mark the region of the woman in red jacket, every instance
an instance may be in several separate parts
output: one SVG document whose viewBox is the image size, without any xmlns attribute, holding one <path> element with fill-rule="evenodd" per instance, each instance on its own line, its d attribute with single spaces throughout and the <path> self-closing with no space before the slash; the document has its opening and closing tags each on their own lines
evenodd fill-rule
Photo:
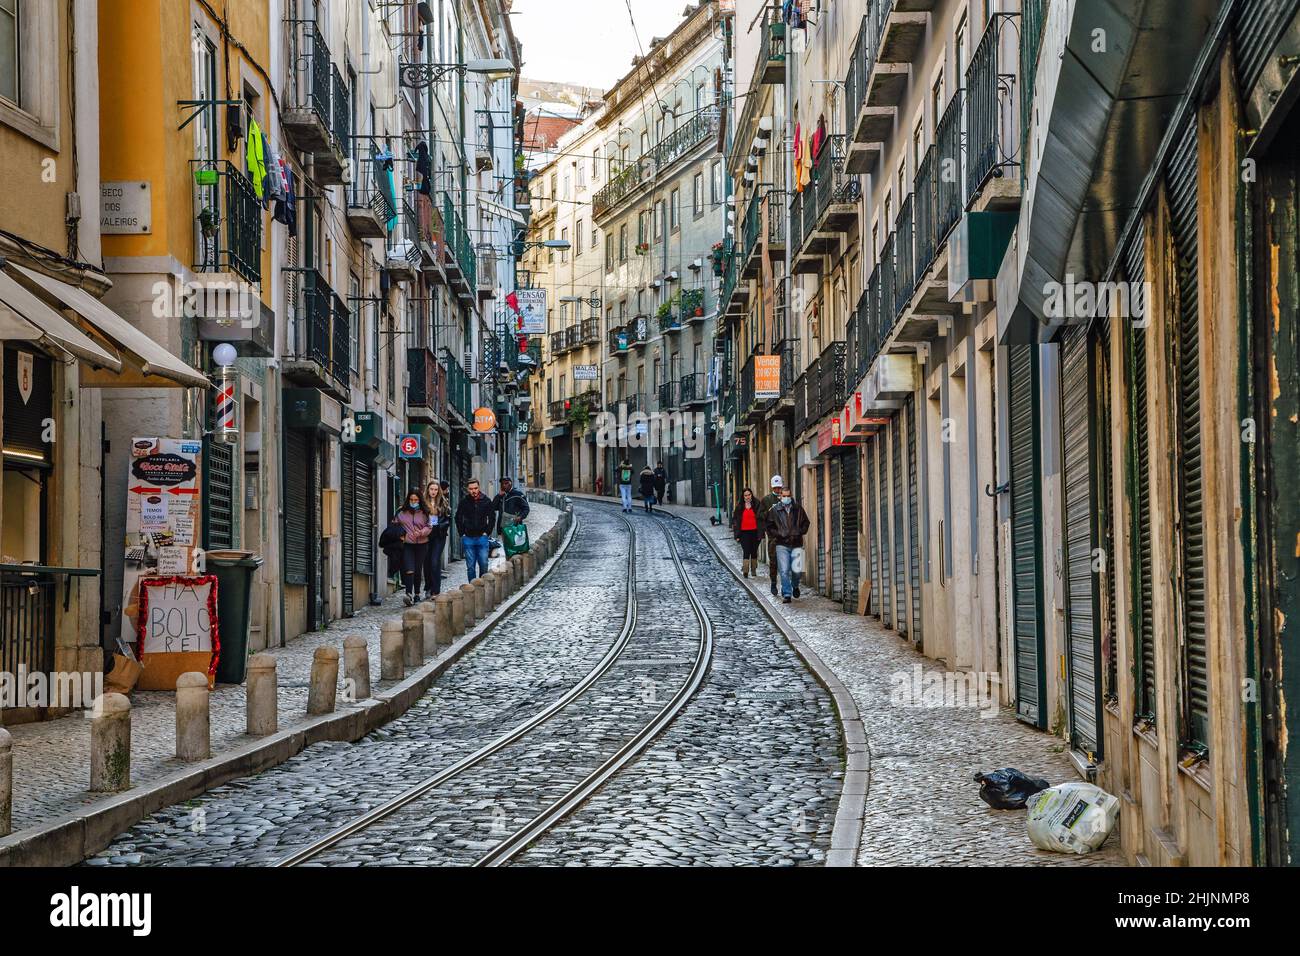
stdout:
<svg viewBox="0 0 1300 956">
<path fill-rule="evenodd" d="M 746 486 L 743 491 L 741 500 L 733 512 L 731 523 L 734 537 L 742 544 L 742 572 L 746 578 L 752 573 L 756 574 L 757 552 L 762 536 L 759 520 L 759 503 L 754 497 L 752 490 Z"/>
</svg>

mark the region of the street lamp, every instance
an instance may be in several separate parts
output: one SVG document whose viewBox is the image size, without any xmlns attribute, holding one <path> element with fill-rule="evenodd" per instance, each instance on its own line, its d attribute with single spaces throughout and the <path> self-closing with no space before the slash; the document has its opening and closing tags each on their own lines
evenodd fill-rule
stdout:
<svg viewBox="0 0 1300 956">
<path fill-rule="evenodd" d="M 455 64 L 437 64 L 405 63 L 400 66 L 400 85 L 409 88 L 425 88 L 437 82 L 449 73 L 454 72 L 461 76 L 470 73 L 483 75 L 490 79 L 505 79 L 514 76 L 515 68 L 511 61 L 501 58 L 493 59 L 477 59 Z"/>
</svg>

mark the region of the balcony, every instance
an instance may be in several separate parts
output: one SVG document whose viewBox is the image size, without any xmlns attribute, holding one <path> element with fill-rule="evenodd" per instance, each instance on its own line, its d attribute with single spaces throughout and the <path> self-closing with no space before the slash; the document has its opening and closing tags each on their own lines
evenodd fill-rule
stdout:
<svg viewBox="0 0 1300 956">
<path fill-rule="evenodd" d="M 896 221 L 894 235 L 895 241 L 894 300 L 892 305 L 896 313 L 901 315 L 907 307 L 918 280 L 913 243 L 914 236 L 913 197 L 910 193 L 900 206 Z"/>
<path fill-rule="evenodd" d="M 468 428 L 471 424 L 473 412 L 470 381 L 460 363 L 450 351 L 444 348 L 442 352 L 442 364 L 446 374 L 446 390 L 447 394 L 446 407 L 449 413 L 448 418 L 454 420 L 459 415 L 461 427 Z"/>
<path fill-rule="evenodd" d="M 600 340 L 600 330 L 601 320 L 596 317 L 586 319 L 582 320 L 577 345 L 583 347 L 590 345 L 598 345 Z"/>
<path fill-rule="evenodd" d="M 876 0 L 861 19 L 845 78 L 845 101 L 850 123 L 848 127 L 849 141 L 846 163 L 847 171 L 857 174 L 870 172 L 883 147 L 883 142 L 892 131 L 896 111 L 897 98 L 891 94 L 892 104 L 881 102 L 880 90 L 874 105 L 867 98 L 884 18 L 882 11 L 885 4 Z"/>
<path fill-rule="evenodd" d="M 705 292 L 703 288 L 690 288 L 681 290 L 678 297 L 679 313 L 681 324 L 688 325 L 698 322 L 702 322 L 705 318 Z"/>
<path fill-rule="evenodd" d="M 694 372 L 683 375 L 679 381 L 678 399 L 680 406 L 685 407 L 707 404 L 713 400 L 708 389 L 708 376 L 701 372 Z"/>
<path fill-rule="evenodd" d="M 847 390 L 846 360 L 847 346 L 845 341 L 831 341 L 822 352 L 816 363 L 818 384 L 817 393 L 816 419 L 819 420 L 839 411 L 846 402 Z"/>
<path fill-rule="evenodd" d="M 417 234 L 417 242 L 420 252 L 420 260 L 423 271 L 433 274 L 435 280 L 447 281 L 442 263 L 444 235 L 442 216 L 431 197 L 417 192 L 414 197 L 414 205 Z"/>
<path fill-rule="evenodd" d="M 767 397 L 759 398 L 757 391 L 757 367 L 759 357 L 766 358 L 765 353 L 756 353 L 749 356 L 741 371 L 738 405 L 738 422 L 747 425 L 754 424 L 761 421 L 774 399 Z"/>
<path fill-rule="evenodd" d="M 640 394 L 626 394 L 619 398 L 608 400 L 604 409 L 611 414 L 617 415 L 621 405 L 625 410 L 626 415 L 650 410 L 644 396 Z"/>
<path fill-rule="evenodd" d="M 322 31 L 313 20 L 289 20 L 284 22 L 289 45 L 286 61 L 290 66 L 287 80 L 282 89 L 284 100 L 281 112 L 283 130 L 288 141 L 295 148 L 314 157 L 316 180 L 323 185 L 341 185 L 346 156 L 350 146 L 350 104 Z M 335 102 L 337 89 L 341 93 L 343 114 Z"/>
<path fill-rule="evenodd" d="M 783 84 L 785 77 L 786 38 L 786 25 L 779 17 L 779 12 L 775 9 L 769 9 L 764 18 L 761 35 L 761 47 L 758 61 L 759 67 L 759 79 L 762 84 Z"/>
<path fill-rule="evenodd" d="M 389 237 L 386 253 L 385 268 L 393 279 L 400 281 L 413 281 L 418 275 L 422 260 L 420 234 L 416 211 L 409 202 L 403 202 L 397 214 L 397 222 Z"/>
<path fill-rule="evenodd" d="M 650 316 L 638 315 L 631 320 L 626 327 L 627 336 L 630 347 L 638 350 L 644 348 L 650 337 Z"/>
<path fill-rule="evenodd" d="M 360 239 L 384 239 L 388 233 L 388 223 L 396 217 L 393 205 L 382 187 L 380 179 L 382 174 L 373 156 L 357 164 L 353 170 L 353 183 L 347 190 L 347 221 L 354 235 Z"/>
<path fill-rule="evenodd" d="M 812 406 L 816 405 L 816 359 L 795 381 L 794 386 L 793 412 L 794 432 L 797 435 L 805 431 L 815 420 Z"/>
<path fill-rule="evenodd" d="M 291 318 L 283 376 L 299 385 L 319 389 L 342 401 L 350 400 L 351 334 L 351 316 L 343 301 L 329 286 L 317 271 L 307 270 L 285 270 L 290 279 Z"/>
<path fill-rule="evenodd" d="M 617 326 L 610 329 L 608 333 L 608 351 L 611 356 L 625 356 L 630 347 L 630 338 L 626 326 Z"/>
<path fill-rule="evenodd" d="M 475 254 L 466 228 L 449 194 L 443 192 L 442 197 L 443 254 L 445 271 L 452 286 L 463 299 L 477 295 L 477 266 Z"/>
<path fill-rule="evenodd" d="M 717 133 L 718 118 L 715 112 L 706 110 L 693 114 L 689 120 L 666 136 L 656 145 L 613 177 L 593 198 L 593 215 L 597 218 L 607 215 L 627 199 L 639 192 L 642 185 L 662 178 L 674 164 Z"/>
<path fill-rule="evenodd" d="M 576 322 L 566 327 L 564 332 L 565 342 L 565 348 L 571 350 L 579 347 L 581 343 L 581 324 Z"/>
<path fill-rule="evenodd" d="M 497 275 L 497 260 L 494 252 L 488 251 L 478 253 L 476 264 L 476 288 L 479 301 L 491 300 L 496 298 Z"/>
<path fill-rule="evenodd" d="M 1018 134 L 1015 126 L 1017 77 L 1015 62 L 1001 63 L 999 48 L 1004 30 L 1015 31 L 1014 14 L 997 13 L 991 16 L 983 36 L 976 47 L 966 74 L 966 194 L 973 202 L 992 180 L 1004 180 L 995 192 L 1003 196 L 1015 197 L 1018 193 L 1018 176 L 1003 177 L 1007 168 L 1018 166 Z"/>
<path fill-rule="evenodd" d="M 237 167 L 226 161 L 195 160 L 190 163 L 200 212 L 194 270 L 199 273 L 230 272 L 253 284 L 260 283 L 262 219 L 263 210 L 250 181 Z"/>
<path fill-rule="evenodd" d="M 800 228 L 802 247 L 795 247 L 797 257 L 794 272 L 811 272 L 820 268 L 822 255 L 836 253 L 843 235 L 857 219 L 857 201 L 860 195 L 860 183 L 856 176 L 847 175 L 844 170 L 845 137 L 841 134 L 831 134 L 825 141 L 813 164 L 812 179 L 799 196 Z"/>
<path fill-rule="evenodd" d="M 550 333 L 549 338 L 549 350 L 552 357 L 558 356 L 567 351 L 567 336 L 564 330 Z"/>
<path fill-rule="evenodd" d="M 657 409 L 663 411 L 675 409 L 678 405 L 677 399 L 679 382 L 673 380 L 663 382 L 657 388 L 658 402 Z"/>
<path fill-rule="evenodd" d="M 741 279 L 739 258 L 728 239 L 724 252 L 722 281 L 719 296 L 719 309 L 726 315 L 743 315 L 747 309 L 750 296 L 748 281 Z"/>
<path fill-rule="evenodd" d="M 791 418 L 794 406 L 793 384 L 800 369 L 801 344 L 797 338 L 786 338 L 776 343 L 774 353 L 780 355 L 780 394 L 774 405 L 774 412 L 782 417 Z"/>
<path fill-rule="evenodd" d="M 446 418 L 447 398 L 447 374 L 431 348 L 407 348 L 408 385 L 407 392 L 407 417 L 412 422 L 439 424 Z"/>
</svg>

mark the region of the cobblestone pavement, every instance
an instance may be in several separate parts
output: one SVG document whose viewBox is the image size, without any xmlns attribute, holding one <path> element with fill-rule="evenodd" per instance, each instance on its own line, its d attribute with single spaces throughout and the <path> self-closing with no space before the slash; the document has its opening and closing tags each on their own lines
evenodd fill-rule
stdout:
<svg viewBox="0 0 1300 956">
<path fill-rule="evenodd" d="M 662 534 L 669 529 L 716 627 L 714 667 L 703 690 L 659 741 L 522 859 L 531 863 L 819 862 L 828 846 L 840 776 L 838 727 L 829 700 L 756 608 L 719 604 L 726 573 L 691 529 L 636 514 L 638 629 L 617 665 L 568 712 L 471 772 L 405 808 L 379 827 L 348 839 L 312 862 L 335 865 L 469 863 L 588 773 L 668 698 L 685 678 L 700 638 Z M 280 767 L 216 790 L 187 806 L 168 808 L 132 829 L 89 863 L 93 865 L 268 863 L 322 835 L 477 749 L 561 695 L 595 664 L 619 633 L 624 617 L 625 526 L 613 507 L 581 504 L 574 542 L 546 582 L 485 640 L 440 678 L 414 709 L 359 743 L 314 746 Z"/>
<path fill-rule="evenodd" d="M 15 831 L 54 821 L 105 798 L 88 790 L 90 722 L 78 713 L 58 720 L 5 727 L 14 738 L 13 826 Z M 398 615 L 404 609 L 399 593 L 387 597 L 381 605 L 362 607 L 353 618 L 336 620 L 324 630 L 303 635 L 282 648 L 267 651 L 277 658 L 280 730 L 290 730 L 305 722 L 308 681 L 314 650 L 323 644 L 341 648 L 344 637 L 355 633 L 368 639 L 373 691 L 382 691 L 398 682 L 379 680 L 380 630 L 383 621 Z M 132 696 L 132 783 L 138 788 L 189 766 L 176 758 L 174 693 L 136 691 Z M 251 740 L 246 734 L 246 693 L 243 685 L 218 685 L 210 695 L 212 752 L 214 756 Z M 532 503 L 527 521 L 534 540 L 558 521 L 558 509 L 539 503 Z M 461 560 L 451 564 L 443 578 L 447 585 L 457 586 L 465 581 L 465 564 Z M 340 700 L 339 712 L 351 707 Z"/>
<path fill-rule="evenodd" d="M 844 613 L 839 604 L 808 592 L 788 606 L 766 594 L 766 570 L 759 569 L 764 597 L 844 684 L 858 705 L 871 751 L 871 774 L 859 865 L 976 865 L 1125 866 L 1116 830 L 1099 851 L 1083 856 L 1038 851 L 1027 838 L 1025 811 L 996 811 L 980 801 L 974 773 L 1012 766 L 1055 784 L 1080 779 L 1067 755 L 1063 741 L 1017 722 L 1011 709 L 1002 707 L 988 717 L 973 707 L 904 707 L 891 703 L 892 675 L 911 675 L 918 664 L 927 672 L 943 673 L 943 666 L 927 659 L 877 620 Z M 709 525 L 710 509 L 667 506 L 668 511 L 688 519 L 719 545 L 737 570 L 740 566 L 740 549 L 727 528 Z"/>
</svg>

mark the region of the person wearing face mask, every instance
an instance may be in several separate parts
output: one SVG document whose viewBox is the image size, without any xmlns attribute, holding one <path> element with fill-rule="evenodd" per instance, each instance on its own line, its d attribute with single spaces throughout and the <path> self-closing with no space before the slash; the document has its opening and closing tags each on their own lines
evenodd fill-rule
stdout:
<svg viewBox="0 0 1300 956">
<path fill-rule="evenodd" d="M 772 507 L 779 503 L 783 483 L 780 475 L 773 475 L 770 482 L 770 492 L 760 500 L 758 517 L 759 527 L 765 531 L 767 524 L 767 516 Z M 774 542 L 767 540 L 767 556 L 769 568 L 770 592 L 774 597 L 778 595 L 778 569 Z"/>
<path fill-rule="evenodd" d="M 408 493 L 407 504 L 397 519 L 403 530 L 403 563 L 402 576 L 405 589 L 404 602 L 407 606 L 414 604 L 419 597 L 421 575 L 432 527 L 429 514 L 418 491 Z"/>
<path fill-rule="evenodd" d="M 766 518 L 766 529 L 769 541 L 775 548 L 783 602 L 790 603 L 793 597 L 799 597 L 799 574 L 792 571 L 791 563 L 794 550 L 803 547 L 804 537 L 810 527 L 810 520 L 805 510 L 793 498 L 789 488 L 782 487 L 780 500 L 768 510 Z"/>
<path fill-rule="evenodd" d="M 734 537 L 742 544 L 742 566 L 743 576 L 747 578 L 752 574 L 757 575 L 757 552 L 763 533 L 759 520 L 759 503 L 755 498 L 751 489 L 747 486 L 742 493 L 742 499 L 734 510 L 731 523 Z"/>
<path fill-rule="evenodd" d="M 430 481 L 426 487 L 425 504 L 430 519 L 431 531 L 424 561 L 424 586 L 426 599 L 431 599 L 440 593 L 444 547 L 450 530 L 451 514 L 449 498 L 439 481 Z"/>
</svg>

